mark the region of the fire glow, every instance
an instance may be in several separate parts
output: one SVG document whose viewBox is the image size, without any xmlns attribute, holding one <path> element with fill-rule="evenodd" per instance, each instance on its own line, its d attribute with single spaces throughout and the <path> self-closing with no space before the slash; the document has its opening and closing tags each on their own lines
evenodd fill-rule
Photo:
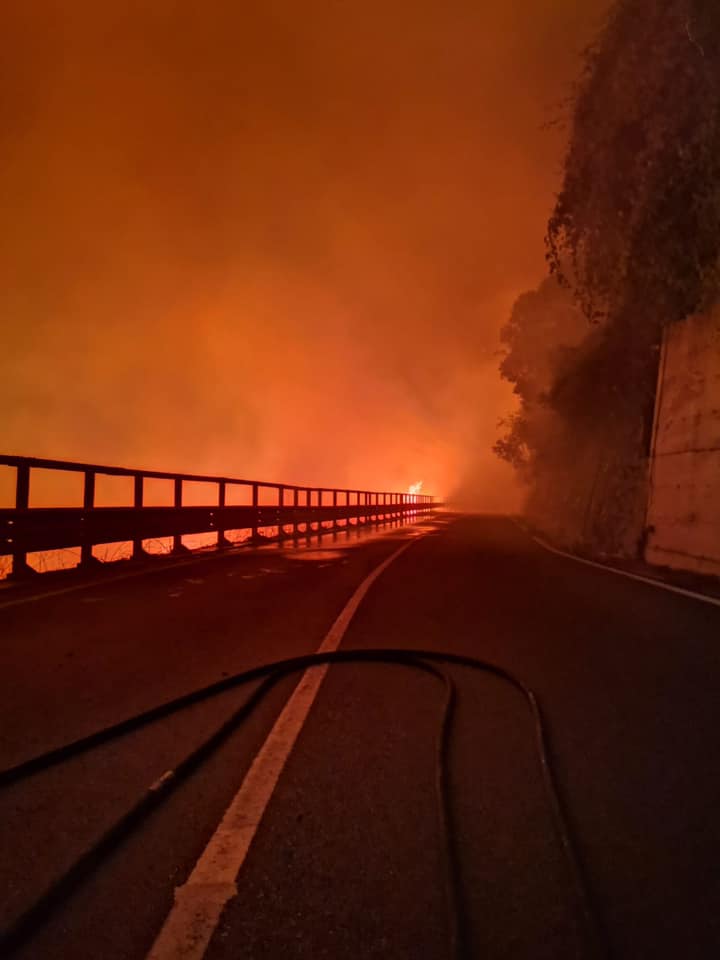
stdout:
<svg viewBox="0 0 720 960">
<path fill-rule="evenodd" d="M 524 491 L 493 452 L 498 420 L 516 406 L 512 388 L 498 377 L 497 337 L 519 292 L 534 287 L 545 268 L 543 236 L 565 141 L 542 130 L 544 104 L 559 102 L 578 65 L 571 50 L 583 49 L 607 0 L 522 5 L 461 4 L 450 18 L 442 4 L 414 5 L 410 29 L 376 31 L 364 5 L 324 4 L 321 28 L 292 4 L 215 4 L 210 18 L 196 5 L 111 3 L 37 6 L 61 10 L 66 49 L 46 42 L 21 13 L 4 19 L 3 89 L 10 103 L 33 103 L 2 149 L 5 234 L 16 238 L 0 256 L 0 316 L 8 317 L 0 357 L 3 448 L 19 454 L 99 463 L 144 465 L 196 474 L 262 477 L 307 485 L 400 490 L 411 484 L 409 469 L 428 477 L 423 488 L 452 503 L 484 511 L 517 512 Z M 276 16 L 293 25 L 292 59 L 277 33 Z M 574 38 L 547 51 L 537 40 L 542 35 Z M 405 24 L 404 6 L 392 4 L 391 21 Z M 508 86 L 511 65 L 523 79 Z"/>
</svg>

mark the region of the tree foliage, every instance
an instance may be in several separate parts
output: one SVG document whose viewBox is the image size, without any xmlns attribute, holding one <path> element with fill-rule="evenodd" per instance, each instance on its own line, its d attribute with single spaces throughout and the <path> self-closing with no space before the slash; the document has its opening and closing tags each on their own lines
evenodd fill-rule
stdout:
<svg viewBox="0 0 720 960">
<path fill-rule="evenodd" d="M 498 457 L 511 465 L 521 476 L 530 472 L 533 452 L 532 443 L 526 411 L 518 411 L 500 420 L 498 426 L 505 430 L 493 446 L 493 451 Z"/>
<path fill-rule="evenodd" d="M 588 324 L 569 293 L 559 285 L 555 278 L 549 277 L 535 290 L 524 293 L 515 302 L 509 319 L 501 331 L 504 352 L 500 367 L 501 376 L 513 384 L 513 388 L 520 401 L 520 409 L 499 423 L 504 432 L 494 446 L 494 452 L 529 479 L 547 433 L 547 400 L 558 377 L 562 375 L 577 346 L 588 332 Z"/>
<path fill-rule="evenodd" d="M 501 330 L 500 339 L 505 349 L 500 368 L 501 376 L 514 384 L 514 391 L 524 402 L 536 402 L 544 397 L 551 387 L 569 348 L 579 343 L 587 332 L 588 326 L 572 299 L 553 277 L 549 277 L 535 290 L 524 293 L 515 301 L 509 320 Z"/>
<path fill-rule="evenodd" d="M 570 143 L 565 162 L 564 179 L 547 232 L 548 259 L 551 270 L 572 288 L 585 313 L 594 320 L 605 319 L 612 325 L 645 327 L 645 342 L 663 326 L 705 307 L 718 296 L 720 241 L 720 4 L 715 0 L 617 0 L 596 43 L 587 51 L 583 75 L 577 86 Z"/>
</svg>

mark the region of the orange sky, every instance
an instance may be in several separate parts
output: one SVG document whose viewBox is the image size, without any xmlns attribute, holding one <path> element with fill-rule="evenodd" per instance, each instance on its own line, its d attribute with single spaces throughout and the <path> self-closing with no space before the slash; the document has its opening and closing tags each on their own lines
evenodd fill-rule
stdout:
<svg viewBox="0 0 720 960">
<path fill-rule="evenodd" d="M 540 281 L 544 268 L 542 236 L 558 180 L 564 135 L 540 127 L 556 114 L 578 67 L 578 52 L 598 25 L 606 0 L 525 0 L 493 6 L 468 2 L 248 2 L 12 1 L 2 15 L 3 57 L 0 299 L 4 346 L 0 356 L 0 449 L 7 452 L 314 483 L 402 489 L 422 478 L 426 490 L 446 495 L 459 488 L 479 509 L 510 509 L 517 501 L 511 475 L 490 453 L 498 419 L 512 402 L 497 376 L 498 331 L 516 295 Z"/>
</svg>

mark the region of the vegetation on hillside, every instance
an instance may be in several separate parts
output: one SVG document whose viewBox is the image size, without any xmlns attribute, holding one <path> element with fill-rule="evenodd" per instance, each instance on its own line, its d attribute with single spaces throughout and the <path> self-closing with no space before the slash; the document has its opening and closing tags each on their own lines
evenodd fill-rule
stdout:
<svg viewBox="0 0 720 960">
<path fill-rule="evenodd" d="M 571 287 L 588 318 L 658 327 L 697 311 L 717 295 L 720 240 L 720 6 L 715 0 L 618 0 L 600 36 L 586 54 L 583 74 L 577 86 L 569 147 L 565 159 L 563 184 L 548 226 L 547 243 L 550 269 Z"/>
<path fill-rule="evenodd" d="M 560 286 L 555 278 L 549 277 L 535 290 L 522 294 L 514 304 L 510 317 L 500 333 L 504 351 L 500 369 L 501 376 L 512 383 L 519 402 L 519 409 L 501 422 L 505 432 L 494 446 L 495 453 L 516 468 L 526 479 L 530 480 L 549 428 L 549 398 L 554 385 L 572 363 L 574 350 L 587 333 L 588 324 L 567 290 Z"/>
<path fill-rule="evenodd" d="M 503 333 L 506 352 L 501 365 L 501 374 L 514 383 L 521 409 L 504 423 L 506 432 L 494 449 L 527 475 L 554 430 L 587 434 L 588 424 L 618 424 L 636 416 L 644 418 L 647 437 L 652 411 L 662 326 L 709 307 L 720 294 L 720 2 L 710 0 L 616 0 L 595 43 L 586 51 L 582 72 L 574 93 L 569 143 L 561 188 L 547 229 L 547 257 L 551 274 L 586 318 L 585 336 L 567 341 L 568 304 L 555 308 L 556 325 L 544 310 L 527 310 L 541 290 L 520 298 Z"/>
</svg>

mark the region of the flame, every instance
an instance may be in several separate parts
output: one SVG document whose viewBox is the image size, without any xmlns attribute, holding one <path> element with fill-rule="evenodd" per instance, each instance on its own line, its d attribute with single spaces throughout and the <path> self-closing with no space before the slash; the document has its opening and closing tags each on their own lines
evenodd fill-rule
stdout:
<svg viewBox="0 0 720 960">
<path fill-rule="evenodd" d="M 416 483 L 409 486 L 408 493 L 411 495 L 416 495 L 421 493 L 423 485 L 423 481 L 419 481 Z"/>
</svg>

